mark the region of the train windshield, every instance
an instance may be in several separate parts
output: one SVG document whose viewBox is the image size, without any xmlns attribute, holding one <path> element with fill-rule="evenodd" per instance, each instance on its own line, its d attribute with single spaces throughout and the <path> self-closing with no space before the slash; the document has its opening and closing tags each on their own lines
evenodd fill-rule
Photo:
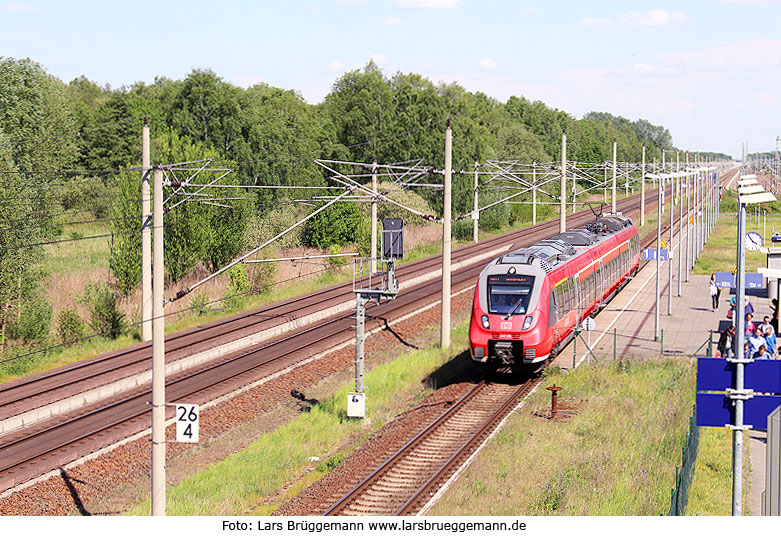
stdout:
<svg viewBox="0 0 781 539">
<path fill-rule="evenodd" d="M 489 312 L 495 314 L 516 314 L 522 314 L 527 312 L 530 307 L 530 303 L 534 282 L 534 277 L 524 276 L 524 282 L 520 283 L 510 282 L 492 283 L 488 282 L 488 290 Z"/>
</svg>

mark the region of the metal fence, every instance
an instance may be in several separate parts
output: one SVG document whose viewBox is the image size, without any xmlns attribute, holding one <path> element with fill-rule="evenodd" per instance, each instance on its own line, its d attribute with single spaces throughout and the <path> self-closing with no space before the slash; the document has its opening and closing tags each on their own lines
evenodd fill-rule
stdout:
<svg viewBox="0 0 781 539">
<path fill-rule="evenodd" d="M 686 443 L 682 451 L 682 463 L 680 468 L 676 467 L 676 473 L 675 486 L 672 490 L 671 497 L 671 505 L 667 516 L 680 516 L 685 515 L 686 507 L 688 503 L 688 497 L 698 451 L 699 435 L 699 428 L 696 423 L 696 405 L 690 420 L 690 427 L 686 437 Z"/>
</svg>

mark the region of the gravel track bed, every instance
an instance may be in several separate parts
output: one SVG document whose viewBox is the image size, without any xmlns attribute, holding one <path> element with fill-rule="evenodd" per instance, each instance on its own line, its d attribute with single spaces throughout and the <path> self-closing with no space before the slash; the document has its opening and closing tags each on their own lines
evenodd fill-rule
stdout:
<svg viewBox="0 0 781 539">
<path fill-rule="evenodd" d="M 352 378 L 356 349 L 351 345 L 301 367 L 210 408 L 202 410 L 200 426 L 200 443 L 195 447 L 185 444 L 167 443 L 166 454 L 167 481 L 170 485 L 247 446 L 262 433 L 273 429 L 299 414 L 300 402 L 291 398 L 290 391 L 296 389 L 305 393 L 327 379 L 337 377 L 341 383 Z M 150 435 L 142 437 L 79 465 L 60 470 L 60 474 L 0 499 L 0 515 L 81 515 L 118 514 L 150 495 L 151 452 Z M 369 337 L 366 343 L 368 368 L 382 357 L 386 361 L 410 349 L 399 340 L 419 346 L 429 346 L 417 337 L 423 329 L 439 322 L 440 308 L 435 307 L 392 327 L 397 336 L 386 330 Z M 465 292 L 452 299 L 452 312 L 462 317 L 468 317 L 472 298 L 472 292 Z M 415 411 L 404 414 L 402 422 L 428 416 L 428 407 L 418 405 Z M 166 432 L 166 440 L 175 439 L 175 426 L 171 425 Z M 307 397 L 326 398 L 330 395 L 307 395 Z"/>
<path fill-rule="evenodd" d="M 274 516 L 292 516 L 321 515 L 357 485 L 362 480 L 400 449 L 424 428 L 436 419 L 471 388 L 474 384 L 463 382 L 450 385 L 435 392 L 419 404 L 379 430 L 339 466 L 274 512 Z"/>
</svg>

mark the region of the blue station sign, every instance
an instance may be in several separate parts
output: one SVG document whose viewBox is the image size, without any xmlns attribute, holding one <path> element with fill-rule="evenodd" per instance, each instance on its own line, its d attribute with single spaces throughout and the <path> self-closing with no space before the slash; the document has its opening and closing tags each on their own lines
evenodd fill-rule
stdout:
<svg viewBox="0 0 781 539">
<path fill-rule="evenodd" d="M 723 427 L 734 424 L 734 403 L 729 394 L 730 388 L 734 388 L 734 382 L 736 365 L 723 358 L 698 358 L 697 387 L 697 426 Z M 776 408 L 781 405 L 781 360 L 762 360 L 758 359 L 744 365 L 744 387 L 754 392 L 752 396 L 744 400 L 744 412 L 743 423 L 755 429 L 763 430 L 767 428 L 767 416 Z"/>
</svg>

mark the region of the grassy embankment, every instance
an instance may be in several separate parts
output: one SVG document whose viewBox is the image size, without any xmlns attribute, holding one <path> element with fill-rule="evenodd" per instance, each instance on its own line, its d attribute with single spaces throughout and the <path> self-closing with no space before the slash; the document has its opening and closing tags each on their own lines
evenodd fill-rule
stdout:
<svg viewBox="0 0 781 539">
<path fill-rule="evenodd" d="M 667 359 L 638 362 L 601 363 L 581 367 L 564 375 L 555 372 L 547 376 L 540 389 L 474 461 L 454 486 L 436 505 L 431 513 L 437 515 L 656 515 L 669 511 L 670 495 L 693 403 L 695 370 L 689 359 Z M 553 422 L 535 415 L 535 409 L 547 413 L 550 405 L 550 393 L 541 388 L 555 384 L 561 386 L 560 399 L 577 410 L 568 420 Z"/>
</svg>

